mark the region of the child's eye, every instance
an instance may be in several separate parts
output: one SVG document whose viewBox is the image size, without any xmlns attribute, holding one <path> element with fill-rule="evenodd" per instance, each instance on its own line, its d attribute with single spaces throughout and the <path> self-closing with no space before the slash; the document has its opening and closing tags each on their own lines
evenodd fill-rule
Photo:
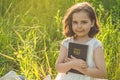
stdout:
<svg viewBox="0 0 120 80">
<path fill-rule="evenodd" d="M 80 23 L 86 24 L 87 22 L 88 21 L 83 21 Z"/>
<path fill-rule="evenodd" d="M 77 24 L 77 21 L 74 21 L 71 23 L 76 24 Z"/>
</svg>

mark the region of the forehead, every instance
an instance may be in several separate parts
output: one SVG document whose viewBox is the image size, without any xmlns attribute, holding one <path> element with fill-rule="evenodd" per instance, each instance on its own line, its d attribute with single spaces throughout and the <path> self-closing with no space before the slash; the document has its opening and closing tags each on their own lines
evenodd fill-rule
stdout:
<svg viewBox="0 0 120 80">
<path fill-rule="evenodd" d="M 90 20 L 88 13 L 84 11 L 81 11 L 73 13 L 72 18 L 74 20 L 78 19 L 85 20 Z"/>
</svg>

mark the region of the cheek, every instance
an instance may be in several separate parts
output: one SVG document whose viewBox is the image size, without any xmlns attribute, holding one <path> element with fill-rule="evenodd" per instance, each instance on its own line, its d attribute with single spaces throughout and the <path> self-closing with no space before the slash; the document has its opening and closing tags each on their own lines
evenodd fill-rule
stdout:
<svg viewBox="0 0 120 80">
<path fill-rule="evenodd" d="M 90 31 L 91 27 L 89 26 L 84 26 L 83 29 L 88 32 Z"/>
<path fill-rule="evenodd" d="M 91 25 L 90 24 L 86 24 L 85 26 L 84 24 L 84 29 L 86 29 L 90 30 L 91 29 Z"/>
<path fill-rule="evenodd" d="M 78 27 L 74 25 L 73 27 L 72 25 L 72 29 L 74 32 L 77 28 Z"/>
<path fill-rule="evenodd" d="M 88 33 L 89 32 L 91 28 L 92 27 L 89 27 L 85 29 Z"/>
<path fill-rule="evenodd" d="M 76 27 L 78 26 L 74 24 L 73 26 L 72 24 L 72 29 L 78 28 Z"/>
<path fill-rule="evenodd" d="M 72 27 L 77 27 L 77 24 L 72 24 Z"/>
<path fill-rule="evenodd" d="M 87 24 L 83 24 L 84 27 L 90 27 L 91 26 L 88 22 Z"/>
</svg>

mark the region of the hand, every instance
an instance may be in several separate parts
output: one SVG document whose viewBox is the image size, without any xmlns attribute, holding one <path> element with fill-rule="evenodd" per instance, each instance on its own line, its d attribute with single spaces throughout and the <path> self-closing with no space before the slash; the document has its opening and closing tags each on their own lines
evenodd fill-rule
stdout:
<svg viewBox="0 0 120 80">
<path fill-rule="evenodd" d="M 87 64 L 84 60 L 75 58 L 76 57 L 71 56 L 71 60 L 73 63 L 73 68 L 81 70 L 81 69 L 84 70 L 88 67 Z"/>
<path fill-rule="evenodd" d="M 64 62 L 69 62 L 75 59 L 78 59 L 72 56 L 71 57 L 73 58 L 66 57 L 63 62 L 66 63 Z"/>
<path fill-rule="evenodd" d="M 64 63 L 67 62 L 72 61 L 72 59 L 67 57 L 67 58 L 64 59 Z"/>
</svg>

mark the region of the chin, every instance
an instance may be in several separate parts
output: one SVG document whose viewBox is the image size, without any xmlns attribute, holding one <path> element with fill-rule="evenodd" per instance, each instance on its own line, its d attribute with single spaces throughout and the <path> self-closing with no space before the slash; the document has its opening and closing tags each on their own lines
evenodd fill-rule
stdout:
<svg viewBox="0 0 120 80">
<path fill-rule="evenodd" d="M 86 37 L 83 35 L 76 35 L 79 37 Z"/>
</svg>

